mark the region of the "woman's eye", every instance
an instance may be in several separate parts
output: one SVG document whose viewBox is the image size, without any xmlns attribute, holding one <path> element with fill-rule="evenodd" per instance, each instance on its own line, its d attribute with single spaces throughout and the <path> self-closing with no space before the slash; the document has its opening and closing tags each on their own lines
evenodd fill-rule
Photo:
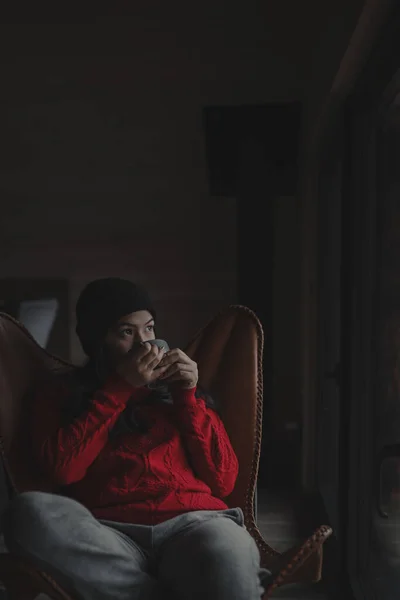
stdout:
<svg viewBox="0 0 400 600">
<path fill-rule="evenodd" d="M 147 331 L 152 332 L 154 331 L 154 327 L 156 327 L 154 325 L 150 325 L 146 327 Z"/>
<path fill-rule="evenodd" d="M 124 329 L 120 331 L 121 336 L 131 336 L 132 334 L 132 329 L 126 328 L 128 329 Z"/>
</svg>

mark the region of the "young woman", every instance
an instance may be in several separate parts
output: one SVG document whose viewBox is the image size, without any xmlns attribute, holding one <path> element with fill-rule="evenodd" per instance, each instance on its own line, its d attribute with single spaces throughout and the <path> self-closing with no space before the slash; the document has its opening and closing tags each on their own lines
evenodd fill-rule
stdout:
<svg viewBox="0 0 400 600">
<path fill-rule="evenodd" d="M 180 349 L 165 350 L 146 342 L 155 339 L 155 313 L 147 293 L 137 285 L 125 280 L 111 278 L 93 281 L 82 292 L 76 307 L 78 336 L 89 359 L 85 366 L 68 375 L 58 376 L 39 389 L 32 422 L 32 449 L 40 467 L 60 488 L 60 493 L 27 492 L 18 496 L 11 504 L 6 521 L 5 539 L 10 550 L 29 559 L 56 579 L 74 597 L 86 600 L 216 600 L 259 600 L 264 592 L 263 583 L 271 574 L 261 567 L 258 548 L 244 525 L 241 508 L 228 508 L 223 499 L 233 491 L 238 472 L 238 462 L 213 400 L 197 388 L 198 376 L 197 365 Z"/>
</svg>

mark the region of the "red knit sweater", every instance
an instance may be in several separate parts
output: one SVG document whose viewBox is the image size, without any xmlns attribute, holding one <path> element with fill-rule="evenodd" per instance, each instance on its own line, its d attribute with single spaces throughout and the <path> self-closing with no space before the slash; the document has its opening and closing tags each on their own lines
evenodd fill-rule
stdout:
<svg viewBox="0 0 400 600">
<path fill-rule="evenodd" d="M 144 417 L 149 417 L 152 424 L 148 433 L 122 433 L 110 439 L 108 433 L 128 403 L 142 401 L 150 391 L 145 388 L 134 388 L 120 378 L 112 377 L 102 389 L 95 393 L 88 409 L 69 425 L 62 425 L 61 408 L 67 398 L 68 388 L 64 384 L 58 383 L 41 390 L 36 401 L 32 426 L 34 454 L 50 479 L 63 487 L 63 493 L 82 503 L 99 519 L 153 525 L 183 513 L 196 510 L 215 510 L 228 508 L 222 499 L 232 492 L 238 473 L 238 462 L 221 419 L 214 411 L 206 406 L 204 400 L 196 398 L 193 389 L 173 392 L 173 404 L 155 403 L 138 407 Z"/>
</svg>

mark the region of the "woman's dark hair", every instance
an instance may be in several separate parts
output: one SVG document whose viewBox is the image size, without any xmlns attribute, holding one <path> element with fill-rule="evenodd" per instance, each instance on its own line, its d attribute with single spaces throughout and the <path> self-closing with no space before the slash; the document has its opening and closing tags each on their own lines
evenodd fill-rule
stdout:
<svg viewBox="0 0 400 600">
<path fill-rule="evenodd" d="M 101 388 L 110 374 L 102 351 L 96 357 L 90 360 L 84 366 L 77 369 L 67 375 L 67 384 L 71 391 L 63 408 L 64 418 L 64 423 L 70 423 L 88 409 L 95 392 Z M 152 390 L 141 404 L 128 404 L 110 431 L 110 437 L 114 437 L 121 433 L 128 432 L 147 433 L 152 425 L 141 415 L 140 406 L 144 404 L 163 403 L 172 403 L 172 398 L 167 386 L 160 386 Z M 202 398 L 207 406 L 219 413 L 219 407 L 212 397 L 198 386 L 195 394 L 197 398 Z"/>
</svg>

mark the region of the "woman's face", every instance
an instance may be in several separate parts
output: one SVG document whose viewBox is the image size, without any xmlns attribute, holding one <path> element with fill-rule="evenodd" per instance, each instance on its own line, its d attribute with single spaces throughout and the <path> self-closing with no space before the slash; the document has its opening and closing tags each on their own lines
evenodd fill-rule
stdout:
<svg viewBox="0 0 400 600">
<path fill-rule="evenodd" d="M 105 341 L 105 344 L 112 362 L 117 363 L 131 350 L 134 344 L 150 340 L 155 339 L 155 324 L 152 315 L 146 310 L 141 310 L 125 316 L 119 320 L 117 324 L 108 331 Z"/>
</svg>

